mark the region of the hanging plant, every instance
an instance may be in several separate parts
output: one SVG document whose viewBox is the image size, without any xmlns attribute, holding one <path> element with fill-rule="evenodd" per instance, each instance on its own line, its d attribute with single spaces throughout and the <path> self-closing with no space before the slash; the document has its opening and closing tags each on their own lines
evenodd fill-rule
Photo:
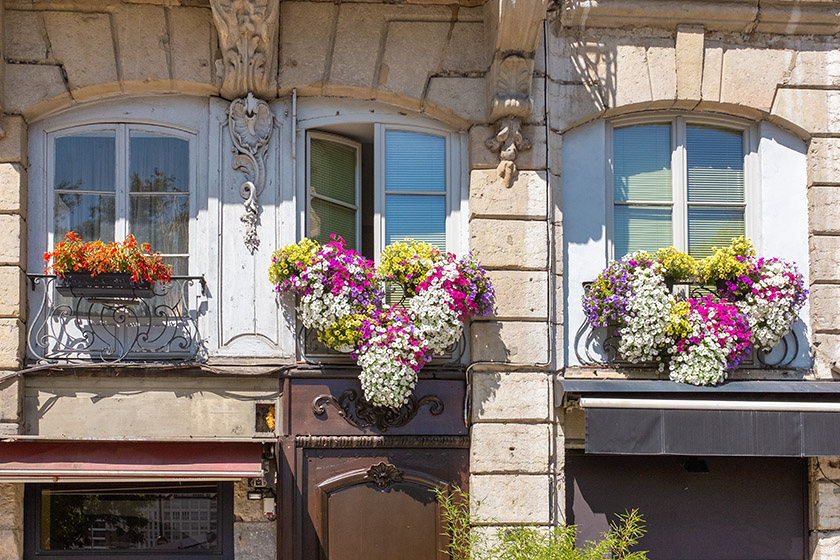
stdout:
<svg viewBox="0 0 840 560">
<path fill-rule="evenodd" d="M 807 297 L 803 278 L 794 265 L 775 258 L 757 258 L 750 240 L 740 237 L 733 239 L 729 247 L 714 250 L 713 254 L 699 261 L 671 247 L 652 253 L 637 252 L 611 264 L 584 290 L 583 306 L 591 326 L 615 328 L 620 340 L 618 351 L 622 358 L 632 363 L 658 362 L 660 371 L 668 369 L 671 380 L 699 385 L 712 385 L 724 381 L 728 372 L 736 368 L 753 348 L 769 352 L 790 329 Z M 679 301 L 668 287 L 668 281 L 717 286 L 716 293 Z"/>
<path fill-rule="evenodd" d="M 268 276 L 277 291 L 295 293 L 298 298 L 297 310 L 304 327 L 317 330 L 319 339 L 332 349 L 349 351 L 361 368 L 360 380 L 367 400 L 379 406 L 400 407 L 407 401 L 416 383 L 418 373 L 434 354 L 443 352 L 461 337 L 464 321 L 471 316 L 486 316 L 493 312 L 494 292 L 485 272 L 471 254 L 461 260 L 428 244 L 410 240 L 390 245 L 382 254 L 380 271 L 373 263 L 347 247 L 339 236 L 323 246 L 308 238 L 274 252 Z M 386 281 L 399 284 L 405 299 L 394 305 L 387 305 L 384 288 Z"/>
</svg>

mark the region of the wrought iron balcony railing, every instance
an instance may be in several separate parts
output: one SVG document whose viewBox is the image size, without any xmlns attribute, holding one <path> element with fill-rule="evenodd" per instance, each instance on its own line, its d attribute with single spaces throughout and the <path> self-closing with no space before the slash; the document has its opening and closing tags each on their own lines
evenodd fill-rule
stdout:
<svg viewBox="0 0 840 560">
<path fill-rule="evenodd" d="M 30 313 L 27 326 L 27 359 L 39 363 L 179 361 L 189 361 L 203 358 L 204 349 L 198 328 L 198 317 L 206 311 L 207 290 L 204 278 L 200 276 L 174 276 L 169 284 L 153 284 L 152 295 L 109 294 L 107 290 L 83 297 L 62 295 L 56 289 L 56 275 L 27 274 L 30 292 Z"/>
<path fill-rule="evenodd" d="M 656 364 L 632 363 L 622 358 L 619 352 L 620 337 L 615 327 L 594 327 L 585 319 L 576 332 L 574 342 L 574 352 L 577 364 L 582 366 L 607 367 L 656 368 Z M 740 364 L 739 368 L 754 369 L 782 369 L 794 367 L 803 349 L 808 349 L 804 331 L 796 327 L 787 333 L 777 345 L 769 352 L 752 349 L 749 356 Z M 701 297 L 716 291 L 712 287 L 696 284 L 677 284 L 671 288 L 678 300 L 689 297 Z"/>
</svg>

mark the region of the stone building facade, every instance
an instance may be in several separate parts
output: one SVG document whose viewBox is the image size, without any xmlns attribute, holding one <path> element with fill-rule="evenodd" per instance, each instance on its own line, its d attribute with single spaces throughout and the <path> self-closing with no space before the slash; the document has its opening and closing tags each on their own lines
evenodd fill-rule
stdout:
<svg viewBox="0 0 840 560">
<path fill-rule="evenodd" d="M 218 495 L 217 526 L 201 545 L 225 558 L 440 558 L 443 543 L 425 490 L 448 483 L 469 487 L 480 530 L 523 523 L 549 527 L 569 521 L 601 528 L 610 507 L 630 507 L 586 491 L 597 486 L 616 496 L 634 484 L 669 507 L 648 513 L 653 558 L 840 558 L 840 448 L 830 443 L 838 397 L 831 383 L 840 372 L 840 13 L 838 2 L 797 0 L 694 2 L 672 0 L 331 2 L 292 0 L 0 0 L 0 438 L 0 559 L 35 558 L 50 552 L 48 496 L 70 487 L 91 493 L 128 485 L 140 494 L 153 483 Z M 795 331 L 800 345 L 783 367 L 740 368 L 723 388 L 688 394 L 689 400 L 741 402 L 734 428 L 749 442 L 778 434 L 756 427 L 770 400 L 797 414 L 818 401 L 824 433 L 800 453 L 738 449 L 717 453 L 714 433 L 705 445 L 680 451 L 598 454 L 582 452 L 594 437 L 582 399 L 593 396 L 680 400 L 683 396 L 653 369 L 616 369 L 584 358 L 578 341 L 580 285 L 605 266 L 612 247 L 607 179 L 612 131 L 618 124 L 663 122 L 743 130 L 749 187 L 746 228 L 761 252 L 795 260 L 809 281 L 810 298 Z M 361 181 L 380 193 L 387 130 L 420 131 L 446 142 L 446 249 L 477 252 L 497 290 L 496 316 L 471 322 L 461 355 L 424 369 L 416 395 L 433 399 L 390 427 L 361 416 L 344 394 L 359 390 L 354 365 L 318 354 L 289 314 L 290 302 L 275 298 L 265 273 L 273 250 L 309 234 L 307 144 L 312 132 L 343 136 L 359 145 Z M 186 244 L 169 252 L 182 260 L 178 328 L 190 331 L 186 352 L 174 339 L 149 354 L 111 360 L 108 352 L 61 337 L 94 317 L 77 311 L 63 324 L 41 259 L 60 229 L 56 207 L 67 189 L 56 178 L 82 151 L 61 159 L 62 138 L 113 138 L 117 186 L 93 186 L 84 195 L 115 191 L 110 235 L 132 230 L 131 187 L 118 175 L 126 171 L 133 138 L 166 138 L 189 153 L 184 190 Z M 700 554 L 655 534 L 657 523 L 670 519 Z M 388 492 L 377 489 L 370 477 L 383 463 L 401 473 Z M 694 525 L 691 506 L 704 513 L 731 511 L 731 518 Z M 361 235 L 377 250 L 385 237 L 373 223 L 362 223 Z M 684 479 L 690 455 L 710 473 L 706 479 Z M 784 551 L 761 548 L 770 534 L 789 545 Z M 787 512 L 774 524 L 758 516 L 769 509 Z M 688 504 L 674 492 L 682 484 L 696 492 Z M 276 412 L 276 427 L 260 424 L 269 409 Z M 812 437 L 803 427 L 778 439 Z M 243 122 L 252 136 L 230 133 Z M 167 548 L 159 557 L 186 555 Z M 405 529 L 403 517 L 424 530 Z M 59 552 L 80 559 L 84 551 Z"/>
</svg>

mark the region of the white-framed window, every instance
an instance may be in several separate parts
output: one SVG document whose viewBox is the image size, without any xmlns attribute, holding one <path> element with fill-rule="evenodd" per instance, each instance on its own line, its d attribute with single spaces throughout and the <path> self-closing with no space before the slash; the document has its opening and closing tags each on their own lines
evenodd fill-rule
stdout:
<svg viewBox="0 0 840 560">
<path fill-rule="evenodd" d="M 409 238 L 430 243 L 445 251 L 460 253 L 466 246 L 467 227 L 464 222 L 467 194 L 466 136 L 426 118 L 410 117 L 374 104 L 374 110 L 333 104 L 328 108 L 314 103 L 302 111 L 298 139 L 305 152 L 298 176 L 303 187 L 300 191 L 301 237 L 312 237 L 323 243 L 329 241 L 331 234 L 341 235 L 348 245 L 374 261 L 390 243 Z"/>
<path fill-rule="evenodd" d="M 74 231 L 85 240 L 119 241 L 132 234 L 141 242 L 147 242 L 173 266 L 175 274 L 186 274 L 188 270 L 190 196 L 192 180 L 191 136 L 175 129 L 144 124 L 104 123 L 69 128 L 47 134 L 48 164 L 48 185 L 53 195 L 47 197 L 47 217 L 51 222 L 49 244 L 61 240 L 68 231 Z"/>
<path fill-rule="evenodd" d="M 636 250 L 654 251 L 659 248 L 673 246 L 696 257 L 709 256 L 713 246 L 726 246 L 733 237 L 752 234 L 752 226 L 755 219 L 754 198 L 755 169 L 753 168 L 755 128 L 739 120 L 673 115 L 611 120 L 607 133 L 608 173 L 607 183 L 609 204 L 607 221 L 612 257 L 617 259 Z"/>
</svg>

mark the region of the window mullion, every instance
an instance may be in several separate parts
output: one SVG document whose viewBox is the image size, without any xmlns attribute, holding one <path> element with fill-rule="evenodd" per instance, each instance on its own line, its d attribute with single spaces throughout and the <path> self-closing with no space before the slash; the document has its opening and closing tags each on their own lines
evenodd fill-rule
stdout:
<svg viewBox="0 0 840 560">
<path fill-rule="evenodd" d="M 123 124 L 117 126 L 116 133 L 116 164 L 115 183 L 114 187 L 115 193 L 115 241 L 122 241 L 130 231 L 128 222 L 129 204 L 128 182 L 129 160 L 128 126 Z"/>
<path fill-rule="evenodd" d="M 672 127 L 673 148 L 672 155 L 673 198 L 674 202 L 673 213 L 673 246 L 682 251 L 688 251 L 687 178 L 686 135 L 685 118 L 679 117 L 674 120 Z"/>
<path fill-rule="evenodd" d="M 379 256 L 384 248 L 385 242 L 385 150 L 385 125 L 377 123 L 374 128 L 374 214 L 373 221 L 374 243 L 374 254 L 378 265 L 379 263 Z"/>
</svg>

